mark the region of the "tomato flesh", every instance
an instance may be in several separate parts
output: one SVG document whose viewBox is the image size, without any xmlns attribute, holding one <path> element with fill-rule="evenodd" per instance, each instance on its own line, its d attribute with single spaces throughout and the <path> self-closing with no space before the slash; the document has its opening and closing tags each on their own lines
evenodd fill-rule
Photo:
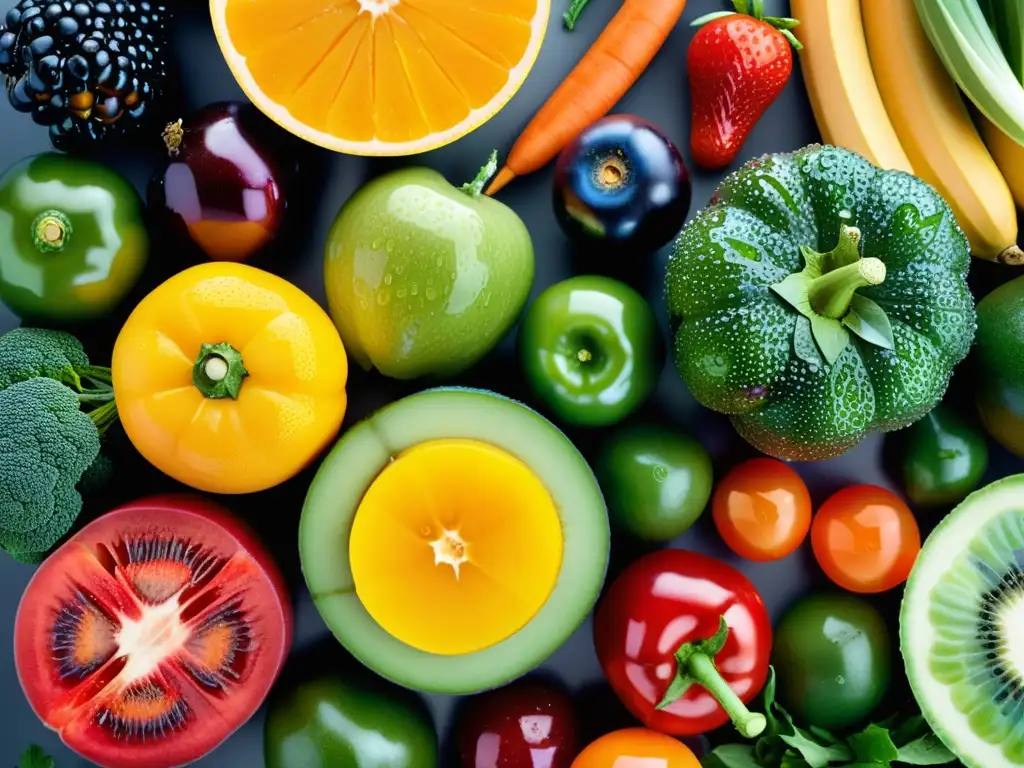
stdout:
<svg viewBox="0 0 1024 768">
<path fill-rule="evenodd" d="M 141 500 L 108 513 L 84 528 L 43 563 L 23 594 L 15 624 L 15 659 L 20 682 L 35 713 L 81 756 L 111 768 L 168 768 L 194 761 L 215 748 L 258 709 L 283 665 L 291 640 L 291 611 L 283 580 L 270 558 L 247 530 L 216 505 L 194 497 L 162 497 Z"/>
</svg>

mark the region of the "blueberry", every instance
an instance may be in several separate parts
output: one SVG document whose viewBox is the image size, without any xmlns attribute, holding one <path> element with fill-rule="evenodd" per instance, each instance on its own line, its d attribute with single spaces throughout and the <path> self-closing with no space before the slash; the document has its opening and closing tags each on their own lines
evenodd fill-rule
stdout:
<svg viewBox="0 0 1024 768">
<path fill-rule="evenodd" d="M 680 152 L 658 127 L 643 119 L 627 115 L 617 115 L 600 120 L 587 129 L 561 153 L 555 169 L 554 204 L 556 216 L 565 233 L 582 244 L 610 246 L 623 255 L 639 249 L 650 254 L 670 242 L 684 225 L 691 201 L 690 177 Z"/>
</svg>

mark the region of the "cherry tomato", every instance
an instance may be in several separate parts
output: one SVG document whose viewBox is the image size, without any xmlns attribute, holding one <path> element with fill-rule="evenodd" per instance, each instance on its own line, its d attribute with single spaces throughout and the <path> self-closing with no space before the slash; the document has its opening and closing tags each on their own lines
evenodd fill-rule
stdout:
<svg viewBox="0 0 1024 768">
<path fill-rule="evenodd" d="M 899 497 L 886 489 L 869 485 L 858 485 L 846 488 L 831 496 L 822 506 L 813 520 L 811 535 L 813 551 L 820 566 L 831 580 L 848 591 L 860 593 L 876 593 L 888 590 L 904 582 L 908 576 L 920 550 L 921 542 L 919 528 L 911 511 Z"/>
<path fill-rule="evenodd" d="M 792 553 L 805 539 L 811 526 L 811 500 L 805 483 L 791 467 L 776 459 L 760 458 L 747 461 L 732 469 L 717 486 L 713 498 L 713 519 L 722 538 L 735 553 L 749 560 L 765 562 L 780 559 Z"/>
<path fill-rule="evenodd" d="M 526 679 L 476 696 L 468 704 L 457 727 L 462 768 L 569 768 L 578 751 L 576 721 L 570 697 L 563 689 L 545 681 Z"/>
<path fill-rule="evenodd" d="M 700 763 L 690 749 L 678 740 L 651 730 L 640 728 L 631 728 L 612 732 L 591 743 L 572 764 L 572 768 L 700 768 Z"/>
</svg>

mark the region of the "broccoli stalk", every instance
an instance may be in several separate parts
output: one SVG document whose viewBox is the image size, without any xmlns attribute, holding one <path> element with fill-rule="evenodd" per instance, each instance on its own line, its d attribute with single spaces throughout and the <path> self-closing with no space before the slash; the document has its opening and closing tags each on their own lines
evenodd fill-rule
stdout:
<svg viewBox="0 0 1024 768">
<path fill-rule="evenodd" d="M 118 419 L 110 369 L 92 365 L 78 340 L 66 333 L 32 328 L 19 328 L 0 337 L 0 547 L 24 562 L 38 562 L 70 530 L 82 509 L 83 501 L 78 486 L 92 490 L 110 473 L 109 461 L 100 455 L 101 438 Z"/>
</svg>

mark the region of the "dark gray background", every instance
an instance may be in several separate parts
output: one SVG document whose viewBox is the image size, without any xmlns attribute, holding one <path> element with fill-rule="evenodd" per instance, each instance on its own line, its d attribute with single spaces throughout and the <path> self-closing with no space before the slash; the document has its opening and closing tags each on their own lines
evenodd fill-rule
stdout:
<svg viewBox="0 0 1024 768">
<path fill-rule="evenodd" d="M 522 127 L 574 65 L 620 6 L 618 0 L 594 0 L 574 34 L 562 29 L 560 14 L 569 0 L 554 0 L 549 33 L 533 73 L 513 101 L 487 125 L 449 147 L 415 158 L 376 160 L 342 156 L 307 147 L 300 148 L 302 196 L 291 196 L 290 222 L 294 229 L 280 248 L 255 264 L 287 277 L 323 304 L 322 255 L 327 232 L 341 204 L 367 178 L 392 168 L 419 163 L 437 168 L 456 184 L 473 177 L 493 147 L 505 152 Z M 306 593 L 298 566 L 295 541 L 298 516 L 314 468 L 277 489 L 263 494 L 223 499 L 227 505 L 249 520 L 265 537 L 289 579 L 296 605 L 296 658 L 315 647 L 328 648 L 335 645 Z M 689 103 L 685 64 L 691 19 L 726 6 L 723 0 L 690 0 L 682 21 L 648 71 L 616 109 L 655 121 L 688 157 Z M 176 22 L 171 57 L 182 73 L 181 114 L 215 101 L 244 98 L 220 55 L 203 2 L 185 2 Z M 514 182 L 500 197 L 526 221 L 535 243 L 537 268 L 533 296 L 560 278 L 600 268 L 583 253 L 574 252 L 556 224 L 550 204 L 551 168 Z M 589 621 L 542 668 L 563 680 L 578 697 L 586 737 L 631 724 L 605 685 L 592 647 Z M 697 435 L 715 458 L 718 478 L 733 464 L 754 454 L 734 434 L 727 420 L 696 405 L 669 362 L 652 405 L 636 418 L 667 421 Z M 793 598 L 822 580 L 807 546 L 782 561 L 760 565 L 739 560 L 719 541 L 708 516 L 672 545 L 698 549 L 735 563 L 756 583 L 774 616 Z M 65 748 L 34 716 L 20 692 L 11 653 L 0 653 L 0 688 L 3 714 L 0 718 L 0 767 L 14 766 L 24 746 L 35 741 L 56 757 L 58 768 L 89 765 Z M 791 150 L 819 140 L 797 66 L 790 84 L 753 131 L 736 164 L 761 153 Z M 853 483 L 874 483 L 896 488 L 886 471 L 882 437 L 874 436 L 845 456 L 827 462 L 797 465 L 817 505 L 835 490 Z M 159 247 L 136 295 L 108 321 L 74 328 L 98 363 L 107 364 L 117 329 L 134 301 L 184 264 L 182 255 Z M 131 498 L 178 487 L 142 463 L 121 435 L 113 439 L 120 470 L 116 487 L 86 510 L 86 518 Z M 47 133 L 0 102 L 0 169 L 48 147 Z M 511 353 L 514 337 L 512 333 L 491 356 L 458 382 L 488 387 L 529 401 Z M 425 386 L 417 383 L 401 384 L 353 370 L 347 426 L 379 406 Z M 661 283 L 667 250 L 656 255 L 626 254 L 609 271 L 642 290 L 662 316 Z M 263 710 L 199 766 L 261 766 Z M 17 602 L 34 569 L 4 557 L 0 561 L 0 648 L 10 649 Z M 160 141 L 156 135 L 148 148 L 105 151 L 102 157 L 143 189 L 159 158 Z M 446 744 L 456 698 L 432 696 L 426 698 Z M 709 199 L 722 174 L 706 174 L 692 170 L 694 188 L 691 216 Z M 1008 270 L 975 262 L 971 278 L 978 294 L 1011 275 Z M 1024 464 L 993 446 L 992 477 L 1024 470 Z M 616 540 L 611 574 L 639 553 L 631 542 Z M 586 453 L 595 445 L 601 433 L 569 432 Z M 898 593 L 874 598 L 893 622 Z M 968 400 L 970 382 L 962 373 L 950 399 Z M 17 321 L 0 306 L 0 332 L 16 326 Z M 768 0 L 768 12 L 784 16 L 788 2 Z M 922 528 L 929 529 L 937 517 L 921 515 Z M 455 765 L 448 756 L 441 765 Z"/>
</svg>

